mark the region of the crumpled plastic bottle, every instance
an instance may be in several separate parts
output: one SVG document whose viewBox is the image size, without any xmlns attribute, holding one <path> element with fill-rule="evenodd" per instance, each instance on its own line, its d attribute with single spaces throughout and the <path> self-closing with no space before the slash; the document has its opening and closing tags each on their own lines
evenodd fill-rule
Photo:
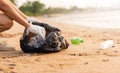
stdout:
<svg viewBox="0 0 120 73">
<path fill-rule="evenodd" d="M 103 49 L 112 48 L 110 47 L 114 46 L 114 42 L 112 40 L 109 40 L 105 41 L 100 44 L 100 48 Z"/>
<path fill-rule="evenodd" d="M 81 38 L 76 37 L 72 37 L 74 38 L 71 38 L 71 43 L 76 45 L 80 44 L 84 42 Z"/>
</svg>

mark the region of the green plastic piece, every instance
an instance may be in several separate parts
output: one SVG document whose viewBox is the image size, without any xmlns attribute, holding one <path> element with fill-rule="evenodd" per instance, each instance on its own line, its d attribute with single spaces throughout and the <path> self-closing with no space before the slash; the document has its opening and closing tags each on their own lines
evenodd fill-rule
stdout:
<svg viewBox="0 0 120 73">
<path fill-rule="evenodd" d="M 72 44 L 76 44 L 76 45 L 80 44 L 84 42 L 81 38 L 77 38 L 73 37 L 75 38 L 71 38 L 71 42 Z"/>
</svg>

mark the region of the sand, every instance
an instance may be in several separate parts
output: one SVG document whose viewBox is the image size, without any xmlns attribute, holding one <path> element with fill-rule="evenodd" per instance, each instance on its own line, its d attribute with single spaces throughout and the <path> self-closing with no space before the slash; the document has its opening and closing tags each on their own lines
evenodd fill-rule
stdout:
<svg viewBox="0 0 120 73">
<path fill-rule="evenodd" d="M 19 46 L 19 41 L 22 35 L 22 33 L 24 29 L 24 27 L 15 22 L 13 27 L 9 30 L 0 34 L 0 43 L 2 47 L 0 52 L 0 73 L 120 73 L 120 69 L 119 71 L 120 65 L 120 48 L 119 50 L 120 44 L 120 36 L 119 38 L 120 33 L 120 29 L 96 29 L 80 26 L 76 26 L 65 24 L 57 23 L 48 21 L 48 20 L 41 18 L 38 19 L 42 22 L 44 22 L 50 24 L 50 25 L 55 26 L 61 29 L 62 31 L 62 33 L 69 42 L 71 46 L 67 49 L 63 51 L 55 53 L 43 54 L 45 53 L 33 54 L 27 54 L 22 52 Z M 106 40 L 113 40 L 115 45 L 112 47 L 102 50 L 101 50 L 99 45 L 102 42 Z M 70 43 L 70 40 L 73 37 L 78 37 L 83 39 L 84 41 L 85 42 L 79 45 L 74 45 Z M 4 48 L 8 48 L 4 50 L 2 50 Z"/>
</svg>

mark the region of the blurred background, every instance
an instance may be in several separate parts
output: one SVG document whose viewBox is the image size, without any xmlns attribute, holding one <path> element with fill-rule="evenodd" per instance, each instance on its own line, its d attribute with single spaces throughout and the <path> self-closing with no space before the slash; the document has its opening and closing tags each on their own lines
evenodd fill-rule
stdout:
<svg viewBox="0 0 120 73">
<path fill-rule="evenodd" d="M 81 25 L 89 27 L 105 28 L 120 28 L 120 0 L 11 0 L 20 10 L 29 16 L 32 16 L 43 17 L 51 21 L 64 23 L 69 24 L 77 25 Z"/>
</svg>

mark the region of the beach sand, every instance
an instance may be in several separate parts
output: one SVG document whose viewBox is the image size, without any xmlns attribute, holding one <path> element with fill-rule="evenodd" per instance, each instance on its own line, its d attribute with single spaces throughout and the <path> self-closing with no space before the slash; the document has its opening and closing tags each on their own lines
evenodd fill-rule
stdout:
<svg viewBox="0 0 120 73">
<path fill-rule="evenodd" d="M 96 29 L 80 26 L 75 25 L 77 26 L 67 24 L 63 24 L 59 23 L 51 22 L 45 19 L 41 18 L 38 19 L 42 22 L 43 22 L 47 23 L 53 26 L 60 28 L 62 31 L 62 36 L 63 34 L 68 41 L 69 41 L 70 45 L 71 46 L 67 49 L 63 51 L 55 53 L 43 54 L 45 53 L 35 54 L 27 54 L 22 52 L 19 46 L 19 41 L 22 35 L 22 33 L 24 29 L 24 27 L 15 22 L 13 27 L 9 30 L 2 33 L 0 33 L 0 45 L 1 49 L 0 54 L 0 73 L 120 73 L 119 66 L 120 68 L 120 36 L 119 38 L 120 33 L 120 29 Z M 100 43 L 106 40 L 113 40 L 115 45 L 112 47 L 102 50 L 100 48 Z M 70 43 L 70 40 L 73 37 L 79 37 L 83 39 L 84 41 L 85 42 L 79 45 L 74 45 Z M 8 50 L 1 50 L 4 48 L 9 48 Z"/>
</svg>

